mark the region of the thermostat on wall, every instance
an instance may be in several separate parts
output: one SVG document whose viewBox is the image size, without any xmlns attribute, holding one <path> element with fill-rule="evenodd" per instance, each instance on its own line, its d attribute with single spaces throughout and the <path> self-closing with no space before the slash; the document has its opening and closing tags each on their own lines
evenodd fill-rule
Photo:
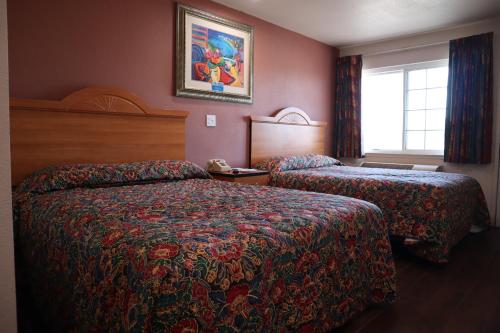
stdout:
<svg viewBox="0 0 500 333">
<path fill-rule="evenodd" d="M 209 127 L 216 127 L 216 115 L 206 115 L 206 126 Z"/>
</svg>

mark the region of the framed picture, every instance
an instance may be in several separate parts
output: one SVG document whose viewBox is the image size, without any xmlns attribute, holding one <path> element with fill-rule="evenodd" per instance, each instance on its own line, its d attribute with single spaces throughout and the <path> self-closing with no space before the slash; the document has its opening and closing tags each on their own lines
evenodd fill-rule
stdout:
<svg viewBox="0 0 500 333">
<path fill-rule="evenodd" d="M 253 27 L 235 22 L 183 5 L 178 5 L 177 10 L 176 96 L 219 100 L 222 101 L 244 103 L 252 103 L 253 95 Z"/>
</svg>

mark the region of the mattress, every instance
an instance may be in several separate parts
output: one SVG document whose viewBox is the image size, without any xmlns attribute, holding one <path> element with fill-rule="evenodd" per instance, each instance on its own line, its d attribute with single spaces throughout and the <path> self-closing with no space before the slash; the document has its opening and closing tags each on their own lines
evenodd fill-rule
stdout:
<svg viewBox="0 0 500 333">
<path fill-rule="evenodd" d="M 466 236 L 473 224 L 485 226 L 490 223 L 490 219 L 486 201 L 479 183 L 473 178 L 460 174 L 404 170 L 352 167 L 340 165 L 290 170 L 275 170 L 271 177 L 271 185 L 280 187 L 340 195 L 365 200 L 378 206 L 383 211 L 391 236 L 409 240 L 412 245 L 409 249 L 419 256 L 433 262 L 444 263 L 448 261 L 451 248 Z"/>
<path fill-rule="evenodd" d="M 394 302 L 396 295 L 395 269 L 382 211 L 374 205 L 364 201 L 332 195 L 216 181 L 202 170 L 188 162 L 157 161 L 122 165 L 84 165 L 42 170 L 25 181 L 15 192 L 15 215 L 19 253 L 23 259 L 23 268 L 41 313 L 51 324 L 61 330 L 150 332 L 217 331 L 232 332 L 327 331 L 342 324 L 371 304 Z"/>
</svg>

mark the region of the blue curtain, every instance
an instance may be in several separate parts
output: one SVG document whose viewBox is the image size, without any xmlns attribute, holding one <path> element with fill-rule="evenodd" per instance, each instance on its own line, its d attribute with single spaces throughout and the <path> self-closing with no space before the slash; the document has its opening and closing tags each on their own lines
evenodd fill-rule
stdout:
<svg viewBox="0 0 500 333">
<path fill-rule="evenodd" d="M 448 94 L 446 114 L 444 161 L 454 163 L 469 163 L 482 164 L 491 162 L 492 146 L 493 94 L 493 32 L 459 39 L 450 41 L 449 60 Z"/>
<path fill-rule="evenodd" d="M 355 158 L 361 157 L 361 86 L 362 58 L 361 54 L 354 56 L 347 56 L 338 58 L 336 64 L 336 95 L 335 112 L 334 143 L 334 156 L 338 157 Z"/>
</svg>

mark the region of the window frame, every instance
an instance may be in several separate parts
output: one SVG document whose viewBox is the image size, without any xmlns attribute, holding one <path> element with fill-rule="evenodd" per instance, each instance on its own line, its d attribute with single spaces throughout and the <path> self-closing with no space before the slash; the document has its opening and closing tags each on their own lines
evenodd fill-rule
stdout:
<svg viewBox="0 0 500 333">
<path fill-rule="evenodd" d="M 439 157 L 444 156 L 444 151 L 438 150 L 424 150 L 406 149 L 407 139 L 406 141 L 407 123 L 407 116 L 408 86 L 408 71 L 427 69 L 442 67 L 448 67 L 448 59 L 440 59 L 438 60 L 393 66 L 368 69 L 363 69 L 362 74 L 363 75 L 381 74 L 399 72 L 403 71 L 403 102 L 402 109 L 403 113 L 402 148 L 401 150 L 392 150 L 376 149 L 364 151 L 365 154 L 405 155 L 412 156 L 418 155 L 427 156 L 427 155 Z"/>
</svg>

